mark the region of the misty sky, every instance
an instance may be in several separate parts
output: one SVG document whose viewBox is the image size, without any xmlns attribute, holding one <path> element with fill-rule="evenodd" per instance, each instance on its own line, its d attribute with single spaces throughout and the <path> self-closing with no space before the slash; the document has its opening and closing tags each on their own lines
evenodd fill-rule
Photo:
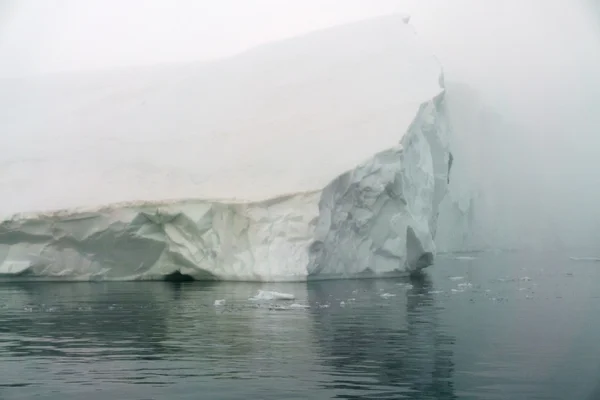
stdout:
<svg viewBox="0 0 600 400">
<path fill-rule="evenodd" d="M 458 59 L 469 72 L 494 63 L 495 56 L 525 57 L 533 68 L 547 61 L 544 57 L 533 57 L 530 44 L 535 43 L 540 53 L 560 44 L 547 42 L 544 38 L 565 28 L 562 40 L 567 41 L 570 36 L 585 34 L 589 27 L 581 22 L 584 18 L 576 5 L 580 0 L 511 0 L 495 1 L 461 0 L 227 0 L 212 1 L 192 0 L 49 0 L 41 2 L 34 0 L 4 0 L 0 5 L 0 76 L 26 75 L 69 70 L 104 69 L 112 67 L 210 59 L 233 54 L 258 44 L 337 24 L 383 14 L 407 12 L 413 15 L 413 21 L 422 36 L 431 43 L 452 68 Z M 569 44 L 574 54 L 582 55 L 590 50 L 584 41 Z M 559 35 L 552 40 L 561 40 Z"/>
<path fill-rule="evenodd" d="M 160 0 L 50 0 L 42 2 L 31 0 L 15 0 L 0 3 L 2 19 L 0 23 L 0 51 L 3 61 L 0 67 L 0 75 L 7 76 L 70 70 L 107 68 L 118 66 L 201 60 L 230 55 L 258 44 L 291 36 L 304 32 L 366 17 L 403 11 L 405 1 L 382 0 L 373 2 L 361 0 L 251 0 L 221 0 L 217 1 L 185 0 L 170 1 Z"/>
<path fill-rule="evenodd" d="M 231 55 L 261 43 L 297 35 L 312 30 L 382 14 L 406 12 L 413 16 L 413 23 L 419 33 L 441 60 L 449 78 L 479 84 L 484 89 L 509 98 L 516 87 L 527 87 L 532 93 L 523 93 L 520 99 L 526 103 L 545 92 L 547 82 L 568 87 L 578 84 L 578 77 L 592 72 L 600 58 L 600 39 L 580 40 L 600 31 L 591 21 L 600 21 L 599 17 L 580 5 L 590 0 L 504 0 L 500 1 L 456 0 L 229 0 L 212 1 L 192 0 L 46 0 L 4 0 L 0 5 L 0 77 L 41 74 L 50 72 L 112 68 L 125 66 L 203 60 Z"/>
</svg>

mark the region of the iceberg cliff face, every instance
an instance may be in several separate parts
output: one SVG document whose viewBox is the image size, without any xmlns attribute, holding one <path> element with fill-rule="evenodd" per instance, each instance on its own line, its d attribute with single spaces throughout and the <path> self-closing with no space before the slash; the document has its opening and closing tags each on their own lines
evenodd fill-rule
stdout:
<svg viewBox="0 0 600 400">
<path fill-rule="evenodd" d="M 157 67 L 146 70 L 4 82 L 0 102 L 12 107 L 0 115 L 2 126 L 9 127 L 9 135 L 0 138 L 0 145 L 10 150 L 1 157 L 0 185 L 6 189 L 0 202 L 0 210 L 7 216 L 0 224 L 0 277 L 31 279 L 159 279 L 176 271 L 200 279 L 277 281 L 406 273 L 432 264 L 439 207 L 445 195 L 449 170 L 446 117 L 440 65 L 422 49 L 406 18 L 393 16 L 342 26 L 253 50 L 237 57 L 205 65 Z"/>
</svg>

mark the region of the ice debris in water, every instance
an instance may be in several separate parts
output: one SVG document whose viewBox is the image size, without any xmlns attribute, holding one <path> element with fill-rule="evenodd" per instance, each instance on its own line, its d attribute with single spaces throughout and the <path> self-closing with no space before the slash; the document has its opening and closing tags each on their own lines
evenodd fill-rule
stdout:
<svg viewBox="0 0 600 400">
<path fill-rule="evenodd" d="M 411 289 L 413 288 L 413 285 L 408 283 L 399 283 L 395 285 L 400 286 L 410 290 Z"/>
<path fill-rule="evenodd" d="M 380 295 L 382 296 L 380 297 L 385 298 L 389 298 L 397 296 L 395 295 L 397 294 L 388 293 L 384 293 Z"/>
<path fill-rule="evenodd" d="M 600 257 L 570 257 L 570 260 L 575 261 L 594 262 L 600 262 Z"/>
<path fill-rule="evenodd" d="M 341 301 L 340 304 L 341 307 L 345 307 L 346 303 L 343 301 Z"/>
<path fill-rule="evenodd" d="M 251 297 L 248 299 L 252 301 L 281 300 L 294 300 L 295 298 L 294 294 L 283 293 L 272 291 L 267 291 L 259 290 L 257 294 L 253 297 Z"/>
<path fill-rule="evenodd" d="M 473 285 L 470 283 L 461 283 L 457 285 L 459 289 L 460 288 L 463 289 L 467 288 L 471 288 Z"/>
<path fill-rule="evenodd" d="M 432 294 L 440 294 L 444 292 L 441 290 L 432 290 L 434 291 L 430 291 L 427 293 Z"/>
<path fill-rule="evenodd" d="M 214 306 L 221 306 L 225 305 L 226 301 L 225 299 L 218 299 L 214 301 Z"/>
<path fill-rule="evenodd" d="M 289 306 L 285 306 L 277 304 L 270 304 L 268 308 L 269 310 L 280 311 L 290 310 L 291 309 Z"/>
<path fill-rule="evenodd" d="M 290 309 L 306 309 L 310 308 L 310 306 L 296 303 L 294 303 L 289 306 Z"/>
<path fill-rule="evenodd" d="M 461 293 L 465 291 L 461 289 L 451 289 L 452 293 Z"/>
<path fill-rule="evenodd" d="M 454 258 L 456 260 L 469 261 L 474 260 L 477 258 L 470 256 L 459 256 Z"/>
<path fill-rule="evenodd" d="M 453 277 L 448 278 L 452 281 L 455 281 L 462 280 L 465 278 L 461 276 L 455 276 Z"/>
<path fill-rule="evenodd" d="M 531 278 L 530 278 L 526 276 L 519 279 L 522 281 L 531 281 Z"/>
</svg>

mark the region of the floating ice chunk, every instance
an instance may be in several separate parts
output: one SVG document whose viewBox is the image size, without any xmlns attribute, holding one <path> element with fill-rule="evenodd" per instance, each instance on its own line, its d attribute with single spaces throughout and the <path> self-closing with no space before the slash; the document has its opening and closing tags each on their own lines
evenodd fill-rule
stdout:
<svg viewBox="0 0 600 400">
<path fill-rule="evenodd" d="M 574 261 L 589 262 L 600 262 L 600 257 L 570 257 L 570 260 Z"/>
<path fill-rule="evenodd" d="M 455 281 L 462 280 L 465 278 L 461 276 L 455 276 L 453 277 L 448 278 L 452 281 Z"/>
<path fill-rule="evenodd" d="M 328 308 L 331 306 L 328 304 L 321 304 L 320 303 L 319 308 Z"/>
<path fill-rule="evenodd" d="M 462 289 L 451 289 L 452 293 L 461 293 L 465 291 Z"/>
<path fill-rule="evenodd" d="M 383 298 L 389 298 L 397 296 L 395 295 L 397 294 L 388 293 L 384 293 L 379 296 Z"/>
<path fill-rule="evenodd" d="M 294 303 L 289 306 L 290 309 L 309 309 L 310 307 L 311 306 L 295 303 Z"/>
<path fill-rule="evenodd" d="M 468 261 L 475 260 L 476 258 L 477 257 L 467 256 L 458 256 L 453 259 L 457 260 Z"/>
<path fill-rule="evenodd" d="M 463 289 L 467 288 L 471 288 L 473 285 L 470 283 L 461 283 L 457 285 L 459 289 L 460 288 Z"/>
<path fill-rule="evenodd" d="M 523 281 L 531 281 L 531 278 L 530 278 L 526 276 L 525 277 L 521 277 L 520 280 Z"/>
<path fill-rule="evenodd" d="M 280 300 L 294 300 L 295 296 L 292 294 L 278 292 L 272 291 L 267 291 L 259 290 L 257 294 L 253 297 L 249 298 L 249 300 L 254 301 L 259 301 Z"/>
<path fill-rule="evenodd" d="M 411 289 L 413 288 L 413 285 L 408 283 L 399 283 L 395 285 L 402 287 L 403 287 L 410 290 Z"/>
<path fill-rule="evenodd" d="M 214 301 L 214 305 L 215 307 L 220 306 L 224 306 L 226 302 L 226 300 L 224 299 L 218 299 Z"/>
<path fill-rule="evenodd" d="M 346 303 L 343 301 L 341 301 L 340 304 L 341 307 L 345 307 Z"/>
<path fill-rule="evenodd" d="M 280 305 L 276 304 L 272 304 L 268 306 L 269 310 L 280 311 L 284 311 L 292 309 L 288 306 Z"/>
<path fill-rule="evenodd" d="M 429 291 L 428 294 L 440 294 L 445 292 L 441 290 L 435 290 L 433 291 Z"/>
</svg>

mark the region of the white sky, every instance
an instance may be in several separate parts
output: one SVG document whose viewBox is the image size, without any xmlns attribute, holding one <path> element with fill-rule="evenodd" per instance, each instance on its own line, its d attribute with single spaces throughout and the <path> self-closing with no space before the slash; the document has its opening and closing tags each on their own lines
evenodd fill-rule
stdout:
<svg viewBox="0 0 600 400">
<path fill-rule="evenodd" d="M 558 29 L 570 19 L 581 18 L 573 6 L 578 0 L 278 0 L 2 0 L 0 5 L 0 77 L 52 72 L 209 59 L 233 54 L 258 44 L 337 24 L 383 14 L 407 12 L 413 15 L 413 21 L 424 38 L 462 59 L 465 66 L 472 65 L 476 50 L 476 62 L 491 62 L 495 53 L 523 56 L 519 51 L 529 51 L 528 43 L 534 42 L 539 46 L 548 30 Z M 572 23 L 568 29 L 581 31 L 581 24 Z M 583 52 L 588 51 L 575 45 L 574 51 Z M 495 51 L 491 51 L 487 43 L 494 43 Z M 522 37 L 522 43 L 515 45 L 518 36 Z"/>
<path fill-rule="evenodd" d="M 425 41 L 431 44 L 433 52 L 440 58 L 449 79 L 466 81 L 495 92 L 512 90 L 516 87 L 527 87 L 536 97 L 545 91 L 547 82 L 572 87 L 577 77 L 591 72 L 600 57 L 600 36 L 579 4 L 588 0 L 211 0 L 0 0 L 0 77 L 6 77 L 76 70 L 103 69 L 126 66 L 204 60 L 230 55 L 264 42 L 281 39 L 324 27 L 383 14 L 407 12 L 413 16 L 413 23 Z M 595 34 L 596 40 L 580 40 Z M 528 102 L 533 100 L 527 95 L 521 98 Z"/>
<path fill-rule="evenodd" d="M 0 3 L 0 52 L 0 76 L 9 76 L 81 69 L 90 69 L 169 62 L 202 60 L 229 55 L 262 43 L 345 22 L 404 10 L 406 1 L 386 0 L 373 1 L 357 0 L 166 0 L 8 0 Z"/>
</svg>

